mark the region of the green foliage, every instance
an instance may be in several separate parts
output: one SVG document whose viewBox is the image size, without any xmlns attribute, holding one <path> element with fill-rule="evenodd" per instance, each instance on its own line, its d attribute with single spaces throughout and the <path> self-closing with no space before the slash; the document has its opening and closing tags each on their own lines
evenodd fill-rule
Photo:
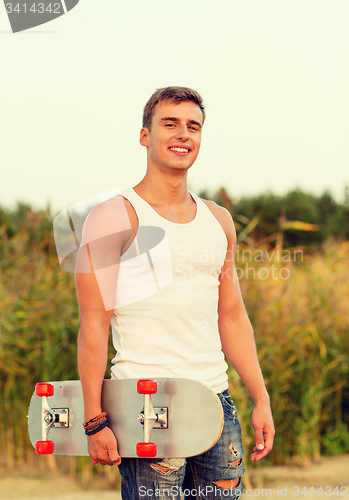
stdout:
<svg viewBox="0 0 349 500">
<path fill-rule="evenodd" d="M 284 232 L 283 243 L 284 247 L 307 246 L 313 245 L 318 246 L 330 237 L 337 239 L 349 239 L 349 206 L 347 202 L 343 204 L 337 203 L 333 198 L 330 192 L 326 191 L 320 196 L 315 196 L 297 189 L 289 192 L 283 196 L 277 196 L 270 192 L 255 196 L 244 196 L 234 201 L 223 187 L 211 197 L 217 203 L 230 211 L 234 219 L 238 231 L 242 230 L 256 217 L 260 218 L 258 223 L 249 235 L 248 243 L 253 244 L 268 243 L 278 241 L 275 237 L 284 221 L 300 221 L 320 225 L 317 231 L 306 231 L 289 227 Z M 203 198 L 210 198 L 206 190 Z"/>
<path fill-rule="evenodd" d="M 277 232 L 278 228 L 278 221 L 280 214 L 280 212 L 283 206 L 281 197 L 275 195 L 271 193 L 267 193 L 251 198 L 243 197 L 233 205 L 233 217 L 242 215 L 251 220 L 253 219 L 255 215 L 259 215 L 261 219 L 254 233 L 254 238 L 258 240 L 259 239 Z"/>
<path fill-rule="evenodd" d="M 321 444 L 327 428 L 337 422 L 345 422 L 348 417 L 344 412 L 348 408 L 349 342 L 349 285 L 346 278 L 349 258 L 349 243 L 327 244 L 319 252 L 296 259 L 292 254 L 265 253 L 264 261 L 260 262 L 258 251 L 250 253 L 248 263 L 250 271 L 263 269 L 263 273 L 244 273 L 240 282 L 246 307 L 254 328 L 259 359 L 270 396 L 276 428 L 275 445 L 270 457 L 264 461 L 279 464 L 292 460 L 318 459 L 321 451 L 327 452 L 328 448 Z M 250 421 L 251 402 L 247 393 L 232 371 L 231 390 L 244 412 L 245 434 L 252 440 L 253 433 Z M 337 448 L 346 453 L 346 446 L 338 439 Z M 236 266 L 244 270 L 246 263 L 241 261 Z M 251 447 L 253 443 L 247 441 L 247 447 Z"/>
<path fill-rule="evenodd" d="M 336 425 L 327 427 L 323 436 L 322 437 L 322 447 L 325 455 L 333 456 L 340 455 L 345 453 L 349 453 L 349 431 L 347 426 L 344 422 L 340 422 Z"/>
<path fill-rule="evenodd" d="M 241 202 L 241 207 L 245 206 L 247 223 L 240 222 L 243 228 L 260 213 L 261 220 L 250 234 L 254 239 L 251 246 L 241 245 L 240 250 L 248 251 L 248 261 L 237 261 L 237 267 L 242 270 L 241 287 L 246 306 L 254 328 L 260 361 L 270 395 L 276 427 L 275 446 L 266 463 L 281 464 L 293 459 L 317 458 L 320 453 L 347 452 L 347 427 L 349 419 L 349 317 L 349 287 L 347 276 L 349 253 L 349 243 L 326 243 L 317 251 L 296 257 L 290 253 L 285 259 L 285 252 L 277 252 L 266 244 L 258 249 L 257 228 L 264 239 L 270 223 L 274 232 L 280 229 L 279 215 L 284 202 L 281 198 L 269 194 L 254 198 L 253 210 L 245 198 Z M 73 276 L 60 270 L 53 243 L 51 215 L 47 212 L 36 212 L 27 206 L 19 205 L 17 212 L 0 211 L 0 412 L 10 418 L 0 420 L 0 449 L 6 453 L 10 464 L 32 460 L 33 452 L 27 436 L 27 407 L 36 382 L 48 380 L 64 380 L 77 378 L 76 343 L 79 326 L 78 313 Z M 253 431 L 251 425 L 252 402 L 234 370 L 230 368 L 229 375 L 231 393 L 238 406 L 244 437 L 244 446 L 248 453 L 253 447 Z M 309 209 L 309 203 L 303 203 L 303 209 L 323 220 L 329 206 L 328 220 L 332 222 L 348 216 L 348 208 L 338 205 L 326 194 L 317 203 L 317 211 Z M 87 483 L 93 469 L 81 459 L 70 466 L 72 470 L 79 467 Z M 299 212 L 289 212 L 297 220 L 301 220 Z M 246 274 L 245 263 L 255 272 Z M 229 199 L 224 198 L 225 205 L 229 205 Z M 263 258 L 256 258 L 257 251 Z"/>
<path fill-rule="evenodd" d="M 26 413 L 30 395 L 37 381 L 77 378 L 76 361 L 76 338 L 78 330 L 78 316 L 75 296 L 73 276 L 63 272 L 57 264 L 57 258 L 47 255 L 45 249 L 23 229 L 11 238 L 6 237 L 6 230 L 2 227 L 2 260 L 0 294 L 0 407 L 3 414 L 12 415 L 10 420 L 2 419 L 0 423 L 1 446 L 11 454 L 10 461 L 23 459 L 28 448 Z"/>
<path fill-rule="evenodd" d="M 318 208 L 316 198 L 299 190 L 295 190 L 288 192 L 284 199 L 284 203 L 285 215 L 288 220 L 297 220 L 314 224 L 321 224 L 322 220 L 320 216 L 320 212 Z M 289 246 L 311 245 L 312 244 L 321 242 L 321 234 L 318 232 L 312 233 L 306 232 L 306 233 L 290 229 L 287 231 L 286 240 Z"/>
<path fill-rule="evenodd" d="M 319 210 L 317 206 L 316 200 L 314 196 L 307 194 L 299 190 L 295 190 L 288 192 L 284 199 L 284 203 L 286 214 L 287 219 L 296 220 L 300 220 L 306 222 L 317 224 L 321 222 Z"/>
<path fill-rule="evenodd" d="M 49 210 L 42 212 L 33 211 L 29 205 L 18 204 L 16 211 L 11 212 L 0 209 L 0 382 L 0 412 L 7 417 L 0 420 L 0 449 L 6 456 L 8 467 L 35 460 L 35 454 L 29 441 L 26 416 L 31 395 L 38 381 L 78 379 L 77 360 L 77 337 L 79 329 L 78 309 L 73 275 L 62 271 L 59 265 L 53 241 L 52 220 Z M 72 476 L 77 473 L 80 480 L 86 485 L 92 473 L 92 463 L 87 459 L 82 458 L 77 460 L 72 457 L 69 461 L 69 472 Z M 109 485 L 118 478 L 106 471 L 106 479 Z M 55 456 L 48 459 L 49 466 L 54 470 L 56 466 Z"/>
</svg>

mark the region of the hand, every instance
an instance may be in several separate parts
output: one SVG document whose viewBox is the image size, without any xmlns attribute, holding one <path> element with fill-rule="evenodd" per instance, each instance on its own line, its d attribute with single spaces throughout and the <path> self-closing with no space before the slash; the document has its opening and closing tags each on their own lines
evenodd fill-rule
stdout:
<svg viewBox="0 0 349 500">
<path fill-rule="evenodd" d="M 91 436 L 88 436 L 88 451 L 92 461 L 94 465 L 95 464 L 99 463 L 103 465 L 111 465 L 109 466 L 118 465 L 121 463 L 121 458 L 118 452 L 116 439 L 113 433 L 110 428 L 106 427 L 104 429 Z"/>
<path fill-rule="evenodd" d="M 255 405 L 252 416 L 252 423 L 255 433 L 255 446 L 251 455 L 251 461 L 258 461 L 265 457 L 272 449 L 275 432 L 271 410 L 269 401 L 264 401 Z"/>
</svg>

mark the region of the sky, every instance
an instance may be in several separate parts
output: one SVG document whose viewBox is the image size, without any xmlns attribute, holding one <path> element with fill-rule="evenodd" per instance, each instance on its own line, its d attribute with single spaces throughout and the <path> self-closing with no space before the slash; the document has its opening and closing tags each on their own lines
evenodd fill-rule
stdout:
<svg viewBox="0 0 349 500">
<path fill-rule="evenodd" d="M 73 10 L 49 23 L 18 33 L 12 33 L 5 7 L 0 3 L 1 91 L 0 96 L 0 206 L 12 209 L 18 201 L 30 203 L 34 208 L 44 208 L 50 203 L 54 214 L 83 199 L 114 189 L 134 186 L 144 177 L 147 151 L 138 143 L 144 104 L 157 88 L 170 85 L 189 86 L 199 91 L 205 102 L 207 116 L 203 130 L 201 151 L 189 174 L 189 188 L 196 193 L 206 188 L 211 193 L 224 186 L 233 199 L 269 191 L 280 194 L 296 188 L 318 195 L 327 188 L 339 202 L 344 200 L 344 188 L 349 182 L 349 2 L 345 0 L 159 0 L 81 0 Z"/>
</svg>

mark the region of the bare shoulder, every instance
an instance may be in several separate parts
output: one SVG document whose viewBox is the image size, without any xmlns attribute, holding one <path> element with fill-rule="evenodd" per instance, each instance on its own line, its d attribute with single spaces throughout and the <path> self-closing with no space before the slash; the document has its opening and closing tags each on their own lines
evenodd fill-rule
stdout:
<svg viewBox="0 0 349 500">
<path fill-rule="evenodd" d="M 220 224 L 227 237 L 229 242 L 234 243 L 236 238 L 236 233 L 235 228 L 232 217 L 229 211 L 223 207 L 219 206 L 218 204 L 211 200 L 207 200 L 201 199 L 203 201 Z"/>
<path fill-rule="evenodd" d="M 100 203 L 93 208 L 86 219 L 83 230 L 83 242 L 86 243 L 90 242 L 108 235 L 120 233 L 130 230 L 133 226 L 137 225 L 137 217 L 131 204 L 120 195 L 118 195 L 110 199 Z"/>
</svg>

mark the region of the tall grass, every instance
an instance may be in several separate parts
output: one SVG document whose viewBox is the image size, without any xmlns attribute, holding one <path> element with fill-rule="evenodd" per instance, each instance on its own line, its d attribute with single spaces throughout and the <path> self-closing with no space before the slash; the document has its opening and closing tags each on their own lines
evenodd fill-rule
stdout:
<svg viewBox="0 0 349 500">
<path fill-rule="evenodd" d="M 6 456 L 7 468 L 12 469 L 17 465 L 31 464 L 38 462 L 29 440 L 27 428 L 28 405 L 36 383 L 40 381 L 77 379 L 77 337 L 79 326 L 78 310 L 73 275 L 62 271 L 59 266 L 57 257 L 51 248 L 53 236 L 50 231 L 44 233 L 38 241 L 33 241 L 31 228 L 22 227 L 20 232 L 9 238 L 8 227 L 4 226 L 0 228 L 0 250 L 1 254 L 0 277 L 0 413 L 5 417 L 0 419 L 0 450 Z M 69 472 L 71 476 L 78 476 L 82 483 L 87 484 L 91 478 L 93 466 L 88 458 L 71 458 L 67 461 L 58 461 L 61 467 Z M 107 484 L 114 485 L 118 480 L 118 474 L 98 465 L 97 471 L 105 477 Z M 39 464 L 45 463 L 53 471 L 57 470 L 57 461 L 54 456 L 40 457 Z"/>
<path fill-rule="evenodd" d="M 349 284 L 347 278 L 349 258 L 349 242 L 338 244 L 328 244 L 320 251 L 304 257 L 303 261 L 275 259 L 271 261 L 256 262 L 252 254 L 252 265 L 255 270 L 265 268 L 260 274 L 265 280 L 251 274 L 240 281 L 245 303 L 254 328 L 260 362 L 270 396 L 276 428 L 275 445 L 269 460 L 275 464 L 282 464 L 292 459 L 301 462 L 318 458 L 322 452 L 336 454 L 325 443 L 329 428 L 340 427 L 344 417 L 342 410 L 344 405 L 343 388 L 348 386 L 349 358 Z M 247 436 L 247 446 L 251 445 L 253 434 L 250 423 L 251 402 L 235 373 L 231 369 L 231 392 L 242 407 L 244 424 Z M 341 430 L 349 436 L 348 426 L 343 425 Z M 274 265 L 274 279 L 270 271 Z M 349 451 L 343 448 L 342 452 Z"/>
<path fill-rule="evenodd" d="M 8 417 L 0 419 L 1 447 L 6 449 L 9 463 L 25 460 L 29 450 L 26 425 L 27 408 L 30 396 L 36 382 L 42 380 L 76 378 L 76 334 L 78 327 L 78 319 L 76 307 L 73 276 L 61 271 L 54 256 L 47 256 L 39 246 L 28 248 L 28 234 L 24 230 L 11 238 L 7 239 L 5 228 L 2 228 L 2 257 L 0 295 L 0 397 L 1 413 Z"/>
<path fill-rule="evenodd" d="M 265 260 L 255 259 L 252 248 L 248 265 L 257 272 L 264 269 L 288 270 L 290 276 L 285 280 L 286 273 L 266 276 L 266 271 L 242 277 L 241 286 L 246 306 L 254 327 L 260 362 L 271 398 L 276 428 L 275 445 L 269 461 L 275 464 L 285 463 L 292 459 L 302 461 L 318 458 L 322 452 L 331 452 L 331 437 L 329 429 L 341 428 L 342 433 L 348 432 L 342 411 L 344 386 L 348 387 L 349 355 L 349 286 L 347 278 L 349 243 L 328 245 L 299 261 Z M 0 449 L 7 457 L 9 467 L 34 460 L 34 454 L 27 435 L 27 407 L 36 382 L 47 380 L 63 380 L 77 378 L 76 341 L 78 330 L 78 315 L 73 276 L 60 270 L 56 256 L 48 248 L 52 235 L 48 232 L 33 241 L 33 232 L 24 227 L 10 238 L 6 227 L 1 227 L 0 304 L 0 413 Z M 238 406 L 247 451 L 253 447 L 253 434 L 250 422 L 251 400 L 234 371 L 229 369 L 230 390 Z M 71 472 L 80 467 L 83 479 L 87 482 L 92 471 L 88 461 L 69 460 Z M 113 478 L 109 473 L 108 480 L 112 483 Z"/>
</svg>

